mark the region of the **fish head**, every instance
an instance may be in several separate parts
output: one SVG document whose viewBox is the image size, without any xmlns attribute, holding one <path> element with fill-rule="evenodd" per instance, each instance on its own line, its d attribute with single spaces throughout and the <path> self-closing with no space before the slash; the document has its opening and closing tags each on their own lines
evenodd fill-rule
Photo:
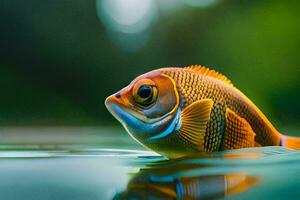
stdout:
<svg viewBox="0 0 300 200">
<path fill-rule="evenodd" d="M 178 114 L 180 99 L 174 80 L 170 77 L 164 74 L 159 70 L 155 70 L 142 75 L 136 78 L 126 87 L 114 94 L 108 97 L 105 101 L 105 105 L 110 112 L 124 127 L 131 136 L 140 143 L 145 145 L 152 138 L 159 137 L 159 135 L 164 135 L 174 131 L 178 123 Z"/>
</svg>

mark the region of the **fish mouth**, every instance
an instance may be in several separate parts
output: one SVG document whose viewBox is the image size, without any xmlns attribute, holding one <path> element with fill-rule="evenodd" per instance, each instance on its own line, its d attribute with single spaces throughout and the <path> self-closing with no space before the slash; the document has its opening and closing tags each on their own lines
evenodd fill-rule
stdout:
<svg viewBox="0 0 300 200">
<path fill-rule="evenodd" d="M 134 134 L 139 132 L 139 133 L 144 132 L 139 130 L 144 129 L 140 127 L 147 127 L 147 124 L 146 124 L 139 119 L 134 116 L 131 112 L 130 109 L 126 108 L 121 99 L 117 98 L 119 97 L 115 95 L 111 95 L 105 100 L 105 104 L 110 113 L 117 119 L 131 136 L 136 140 Z"/>
<path fill-rule="evenodd" d="M 112 95 L 108 97 L 107 97 L 105 101 L 105 105 L 108 110 L 118 121 L 122 122 L 122 120 L 120 116 L 120 111 L 123 110 L 126 112 L 123 106 L 121 108 L 122 103 L 120 99 L 117 97 L 120 97 L 116 95 Z"/>
<path fill-rule="evenodd" d="M 109 111 L 120 123 L 124 125 L 128 124 L 137 123 L 137 121 L 141 121 L 142 122 L 138 117 L 134 115 L 130 109 L 125 106 L 123 102 L 119 96 L 119 92 L 108 97 L 105 101 L 105 105 L 106 107 Z"/>
</svg>

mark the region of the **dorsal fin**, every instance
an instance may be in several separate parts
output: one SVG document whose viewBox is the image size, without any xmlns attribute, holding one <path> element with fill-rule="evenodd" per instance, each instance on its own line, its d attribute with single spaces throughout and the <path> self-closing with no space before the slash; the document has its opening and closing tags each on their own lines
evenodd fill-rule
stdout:
<svg viewBox="0 0 300 200">
<path fill-rule="evenodd" d="M 193 65 L 189 66 L 183 68 L 186 70 L 191 71 L 199 73 L 203 75 L 209 76 L 220 80 L 227 83 L 228 84 L 233 85 L 231 81 L 224 75 L 208 68 L 204 66 L 198 65 Z"/>
</svg>

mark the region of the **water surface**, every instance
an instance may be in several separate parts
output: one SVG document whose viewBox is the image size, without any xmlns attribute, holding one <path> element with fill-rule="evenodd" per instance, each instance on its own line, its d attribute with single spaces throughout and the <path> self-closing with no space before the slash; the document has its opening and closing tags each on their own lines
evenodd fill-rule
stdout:
<svg viewBox="0 0 300 200">
<path fill-rule="evenodd" d="M 280 147 L 267 147 L 237 150 L 204 156 L 193 156 L 169 161 L 155 153 L 146 150 L 136 144 L 123 132 L 113 134 L 106 129 L 97 130 L 99 135 L 89 135 L 88 131 L 80 129 L 80 131 L 87 131 L 87 137 L 75 133 L 77 129 L 66 131 L 66 129 L 48 129 L 46 136 L 52 139 L 48 140 L 42 136 L 45 130 L 39 129 L 33 129 L 27 130 L 21 134 L 19 129 L 7 129 L 6 134 L 2 130 L 2 137 L 6 141 L 0 147 L 0 189 L 1 199 L 15 200 L 22 199 L 28 200 L 55 199 L 73 200 L 104 199 L 195 199 L 216 199 L 220 198 L 233 199 L 299 199 L 300 191 L 300 153 Z M 61 135 L 56 140 L 48 136 L 52 130 L 54 135 Z M 64 134 L 68 134 L 72 141 L 61 140 Z M 21 145 L 23 134 L 27 134 L 27 142 Z M 29 136 L 36 139 L 30 145 Z M 9 132 L 12 138 L 7 138 Z M 79 138 L 85 138 L 81 143 Z"/>
</svg>

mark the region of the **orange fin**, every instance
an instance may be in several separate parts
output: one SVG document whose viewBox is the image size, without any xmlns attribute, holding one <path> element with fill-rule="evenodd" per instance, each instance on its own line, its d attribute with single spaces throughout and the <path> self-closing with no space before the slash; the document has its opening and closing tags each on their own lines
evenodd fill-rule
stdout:
<svg viewBox="0 0 300 200">
<path fill-rule="evenodd" d="M 281 138 L 281 145 L 287 148 L 295 150 L 300 150 L 300 138 L 293 137 L 287 136 L 282 135 Z"/>
<path fill-rule="evenodd" d="M 233 85 L 229 79 L 224 75 L 217 72 L 206 67 L 199 65 L 191 65 L 193 66 L 188 66 L 184 68 L 184 69 L 195 72 L 199 73 L 203 75 L 209 76 L 215 78 L 216 78 L 231 85 Z"/>
<path fill-rule="evenodd" d="M 227 108 L 226 113 L 225 120 L 226 118 L 226 125 L 224 138 L 223 147 L 224 150 L 242 148 L 253 147 L 255 146 L 255 142 L 254 137 L 255 139 L 255 134 L 252 129 L 249 123 L 243 118 L 239 116 L 233 111 L 231 109 Z"/>
<path fill-rule="evenodd" d="M 210 118 L 211 111 L 213 104 L 213 100 L 211 99 L 204 99 L 195 102 L 183 109 L 181 119 L 181 127 L 179 132 L 179 136 L 185 141 L 192 144 L 198 150 L 202 150 L 204 147 L 204 138 L 206 130 L 207 124 Z"/>
</svg>

